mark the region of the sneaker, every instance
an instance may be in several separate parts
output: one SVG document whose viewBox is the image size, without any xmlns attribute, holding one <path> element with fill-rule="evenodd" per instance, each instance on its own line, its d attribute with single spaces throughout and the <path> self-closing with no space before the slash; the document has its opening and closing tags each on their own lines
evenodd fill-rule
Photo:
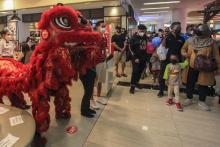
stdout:
<svg viewBox="0 0 220 147">
<path fill-rule="evenodd" d="M 183 111 L 183 109 L 180 103 L 176 103 L 176 107 L 178 111 Z"/>
<path fill-rule="evenodd" d="M 210 107 L 204 102 L 201 102 L 201 100 L 198 104 L 198 106 L 202 109 L 206 111 L 211 111 Z"/>
<path fill-rule="evenodd" d="M 186 99 L 183 104 L 183 106 L 188 106 L 193 104 L 192 99 Z"/>
<path fill-rule="evenodd" d="M 163 92 L 159 92 L 157 96 L 160 98 L 164 97 L 164 93 Z"/>
<path fill-rule="evenodd" d="M 174 104 L 173 99 L 169 99 L 171 98 L 167 99 L 166 104 L 169 105 L 173 105 Z"/>
<path fill-rule="evenodd" d="M 96 100 L 97 102 L 103 105 L 107 105 L 108 99 L 103 97 L 97 97 Z"/>
<path fill-rule="evenodd" d="M 100 109 L 100 108 L 98 104 L 95 100 L 90 100 L 90 107 L 96 110 Z"/>
</svg>

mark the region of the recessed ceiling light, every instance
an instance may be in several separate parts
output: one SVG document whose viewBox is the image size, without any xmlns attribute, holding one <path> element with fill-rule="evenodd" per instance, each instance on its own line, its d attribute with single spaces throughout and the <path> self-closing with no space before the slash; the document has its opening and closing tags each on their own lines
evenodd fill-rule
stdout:
<svg viewBox="0 0 220 147">
<path fill-rule="evenodd" d="M 164 9 L 169 9 L 171 7 L 156 7 L 154 8 L 141 8 L 141 10 L 151 10 Z"/>
<path fill-rule="evenodd" d="M 163 4 L 167 4 L 180 3 L 180 1 L 169 1 L 165 2 L 156 2 L 148 3 L 144 3 L 144 5 L 154 5 Z"/>
<path fill-rule="evenodd" d="M 7 12 L 0 12 L 0 13 L 5 14 L 9 12 Z"/>
<path fill-rule="evenodd" d="M 170 11 L 159 11 L 149 12 L 145 11 L 147 12 L 142 12 L 148 14 L 161 13 L 165 13 Z"/>
</svg>

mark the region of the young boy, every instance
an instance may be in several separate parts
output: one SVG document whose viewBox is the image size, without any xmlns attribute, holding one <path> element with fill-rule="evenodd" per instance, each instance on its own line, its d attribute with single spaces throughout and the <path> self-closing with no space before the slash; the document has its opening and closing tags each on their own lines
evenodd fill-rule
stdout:
<svg viewBox="0 0 220 147">
<path fill-rule="evenodd" d="M 168 98 L 166 102 L 167 105 L 171 105 L 174 104 L 173 97 L 173 91 L 175 95 L 175 101 L 176 107 L 178 111 L 182 111 L 183 109 L 180 103 L 179 98 L 179 90 L 181 83 L 181 69 L 185 68 L 188 64 L 188 62 L 186 59 L 183 63 L 179 63 L 178 58 L 176 55 L 171 55 L 170 58 L 170 64 L 167 65 L 165 71 L 164 76 L 163 78 L 167 81 L 168 89 Z"/>
</svg>

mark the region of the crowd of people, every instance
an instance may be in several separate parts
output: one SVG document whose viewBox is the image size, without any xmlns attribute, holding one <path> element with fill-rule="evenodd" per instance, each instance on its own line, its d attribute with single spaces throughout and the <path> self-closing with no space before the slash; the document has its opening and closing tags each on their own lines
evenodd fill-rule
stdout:
<svg viewBox="0 0 220 147">
<path fill-rule="evenodd" d="M 139 81 L 145 76 L 146 68 L 148 68 L 153 77 L 153 82 L 159 84 L 159 88 L 158 97 L 164 97 L 166 86 L 168 89 L 168 94 L 166 102 L 167 105 L 176 105 L 177 110 L 182 111 L 184 106 L 191 105 L 195 88 L 198 88 L 199 101 L 198 105 L 203 109 L 209 111 L 210 107 L 205 103 L 206 99 L 210 92 L 210 86 L 215 86 L 215 75 L 218 71 L 220 63 L 219 50 L 214 39 L 212 39 L 210 28 L 205 24 L 200 24 L 196 26 L 190 24 L 186 29 L 186 34 L 181 33 L 181 22 L 173 22 L 169 28 L 159 29 L 157 34 L 148 32 L 146 26 L 142 24 L 138 25 L 137 30 L 130 38 L 128 34 L 125 30 L 118 26 L 115 29 L 116 31 L 111 40 L 114 51 L 113 56 L 115 68 L 115 73 L 117 78 L 128 76 L 125 72 L 126 62 L 131 61 L 132 65 L 132 69 L 130 85 L 130 93 L 135 94 L 136 87 L 141 88 Z M 107 98 L 102 96 L 102 84 L 105 83 L 106 73 L 106 55 L 107 41 L 105 35 L 105 23 L 102 21 L 98 21 L 94 30 L 102 35 L 102 40 L 99 45 L 101 50 L 101 54 L 102 61 L 95 67 L 88 69 L 86 75 L 80 75 L 79 78 L 83 84 L 84 92 L 81 104 L 81 115 L 91 118 L 96 114 L 96 110 L 100 108 L 100 105 L 107 105 Z M 16 46 L 8 29 L 4 29 L 1 33 L 0 48 L 0 57 L 4 58 L 13 58 Z M 22 51 L 23 53 L 19 60 L 20 60 L 24 63 L 28 63 L 31 55 L 36 43 L 28 36 L 26 42 L 22 43 Z M 181 105 L 179 93 L 182 83 L 186 88 L 186 98 L 183 104 Z M 94 88 L 96 88 L 97 92 L 94 97 Z M 121 62 L 121 72 L 119 72 L 119 65 Z M 25 104 L 24 108 L 29 108 L 29 106 Z"/>
<path fill-rule="evenodd" d="M 184 106 L 187 106 L 192 104 L 193 95 L 196 89 L 198 89 L 199 101 L 198 105 L 204 110 L 210 111 L 210 107 L 206 103 L 206 98 L 211 92 L 216 82 L 215 79 L 215 74 L 219 72 L 220 62 L 219 49 L 215 41 L 212 37 L 211 31 L 207 24 L 191 25 L 187 26 L 185 34 L 181 33 L 181 22 L 173 22 L 170 27 L 165 29 L 166 30 L 159 29 L 157 34 L 147 32 L 146 26 L 140 24 L 136 33 L 130 38 L 129 45 L 129 50 L 132 55 L 131 61 L 132 63 L 132 72 L 130 84 L 130 93 L 134 95 L 136 87 L 140 88 L 139 82 L 143 73 L 145 73 L 146 66 L 149 65 L 148 67 L 153 76 L 154 82 L 158 79 L 159 87 L 158 97 L 163 97 L 165 96 L 164 92 L 167 86 L 168 90 L 168 96 L 166 102 L 167 105 L 176 105 L 177 110 L 182 111 Z M 182 105 L 180 102 L 179 93 L 181 85 L 185 85 L 186 89 L 186 98 Z M 116 75 L 118 78 L 117 64 L 116 64 Z M 175 97 L 175 100 L 172 98 Z"/>
</svg>

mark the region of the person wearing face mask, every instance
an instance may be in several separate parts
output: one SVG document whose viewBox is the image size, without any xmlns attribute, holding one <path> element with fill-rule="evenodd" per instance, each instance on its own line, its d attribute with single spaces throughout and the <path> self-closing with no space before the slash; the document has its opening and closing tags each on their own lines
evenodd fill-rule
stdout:
<svg viewBox="0 0 220 147">
<path fill-rule="evenodd" d="M 186 32 L 183 36 L 185 40 L 187 40 L 194 35 L 194 28 L 193 30 L 194 26 L 195 25 L 188 25 L 186 29 Z"/>
<path fill-rule="evenodd" d="M 116 69 L 116 77 L 119 77 L 124 76 L 122 77 L 127 77 L 127 75 L 125 74 L 126 52 L 126 45 L 125 43 L 126 39 L 124 34 L 122 34 L 121 28 L 122 27 L 118 26 L 114 29 L 116 29 L 116 33 L 113 35 L 111 41 L 112 39 L 112 44 L 114 48 L 114 62 Z M 118 66 L 121 61 L 122 67 L 122 71 L 120 75 L 119 73 Z"/>
<path fill-rule="evenodd" d="M 199 64 L 198 61 L 198 57 L 200 56 L 212 58 L 216 61 L 216 65 L 220 70 L 220 60 L 219 51 L 215 41 L 211 37 L 211 32 L 207 24 L 200 24 L 196 27 L 195 32 L 195 36 L 190 38 L 184 45 L 182 49 L 182 55 L 189 59 L 189 67 L 183 77 L 183 81 L 186 85 L 186 92 L 187 98 L 183 104 L 186 106 L 193 104 L 192 101 L 195 84 L 197 84 L 198 88 L 199 101 L 198 106 L 202 109 L 207 111 L 211 110 L 209 106 L 205 103 L 206 99 L 207 94 L 208 96 L 209 90 L 209 86 L 213 86 L 215 83 L 215 78 L 214 73 L 216 72 L 215 69 L 209 70 L 207 70 L 206 64 L 200 64 L 200 63 L 204 63 L 204 57 L 202 60 L 200 57 L 200 62 Z M 203 68 L 205 69 L 199 68 L 198 68 L 198 65 Z"/>
<path fill-rule="evenodd" d="M 165 36 L 165 37 L 162 42 L 162 46 L 163 46 L 168 50 L 167 52 L 166 59 L 161 61 L 161 69 L 159 77 L 159 90 L 158 97 L 163 97 L 164 95 L 165 84 L 165 80 L 163 78 L 164 72 L 167 64 L 171 62 L 169 60 L 171 55 L 176 55 L 179 61 L 181 61 L 181 49 L 184 44 L 185 40 L 181 35 L 181 23 L 179 22 L 173 22 L 171 25 L 171 32 Z"/>
<path fill-rule="evenodd" d="M 165 70 L 163 78 L 167 81 L 168 91 L 168 99 L 166 100 L 166 104 L 169 105 L 173 105 L 175 102 L 176 107 L 178 111 L 182 111 L 183 110 L 182 106 L 180 102 L 179 95 L 179 91 L 181 83 L 181 70 L 187 66 L 188 65 L 188 61 L 186 59 L 184 63 L 179 63 L 178 57 L 175 55 L 171 55 L 170 58 L 170 64 L 167 65 Z M 173 101 L 173 92 L 175 95 L 175 101 Z"/>
<path fill-rule="evenodd" d="M 141 24 L 138 27 L 138 33 L 133 36 L 132 37 L 130 41 L 130 47 L 133 53 L 132 66 L 132 71 L 131 82 L 130 93 L 133 94 L 135 93 L 135 87 L 138 86 L 138 83 L 141 77 L 141 75 L 146 66 L 147 56 L 146 48 L 147 42 L 147 36 L 145 34 L 147 29 L 145 25 Z"/>
<path fill-rule="evenodd" d="M 106 61 L 105 63 L 106 55 L 107 42 L 104 32 L 105 34 L 105 25 L 104 21 L 100 21 L 96 23 L 95 31 L 99 32 L 102 36 L 102 40 L 98 46 L 100 46 L 101 52 L 102 62 L 96 65 L 96 76 L 95 87 L 97 87 L 97 96 L 92 99 L 91 102 L 91 107 L 98 110 L 99 106 L 96 102 L 101 103 L 99 104 L 106 105 L 107 103 L 107 98 L 101 96 L 102 87 L 102 83 L 105 83 L 106 75 Z"/>
</svg>

